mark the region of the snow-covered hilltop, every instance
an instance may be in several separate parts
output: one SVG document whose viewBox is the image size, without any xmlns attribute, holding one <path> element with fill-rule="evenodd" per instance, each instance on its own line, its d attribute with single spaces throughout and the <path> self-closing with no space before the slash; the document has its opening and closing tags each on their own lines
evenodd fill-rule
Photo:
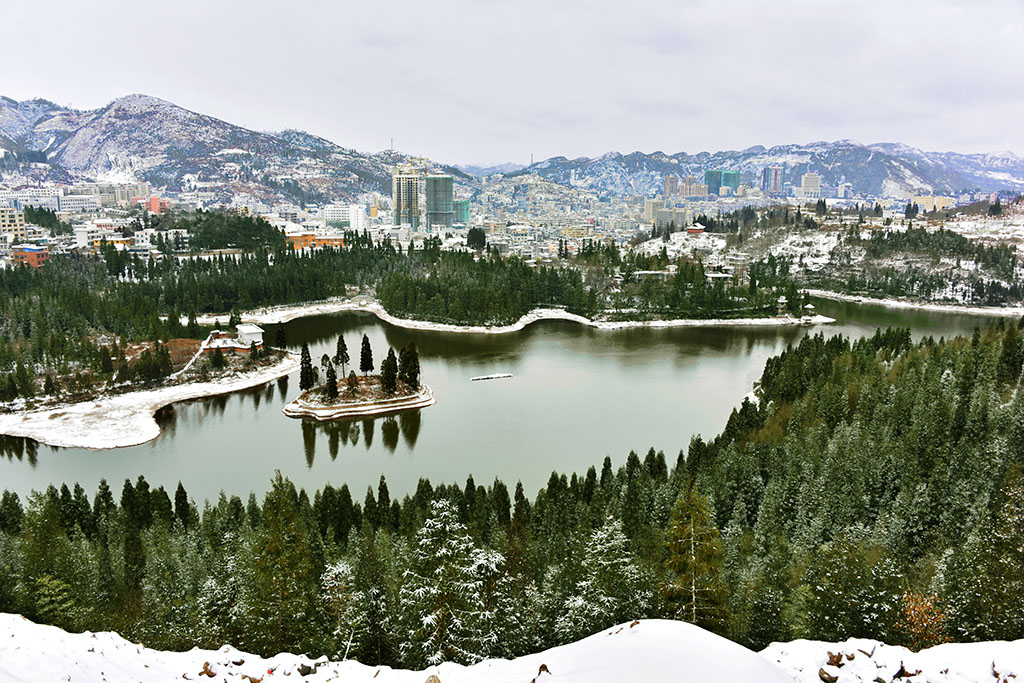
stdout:
<svg viewBox="0 0 1024 683">
<path fill-rule="evenodd" d="M 393 166 L 408 159 L 398 152 L 360 153 L 302 131 L 288 130 L 276 133 L 256 132 L 144 94 L 124 96 L 97 110 L 75 111 L 44 100 L 17 101 L 0 96 L 0 148 L 22 163 L 16 168 L 23 176 L 37 180 L 94 179 L 121 182 L 144 181 L 173 190 L 189 190 L 201 186 L 204 190 L 221 191 L 227 199 L 232 193 L 320 198 L 355 197 L 366 191 L 389 192 Z M 469 175 L 453 169 L 459 182 L 475 183 Z M 8 170 L 16 166 L 9 161 Z"/>
<path fill-rule="evenodd" d="M 283 676 L 314 682 L 340 681 L 390 683 L 439 683 L 491 682 L 496 683 L 622 683 L 628 681 L 690 683 L 741 681 L 764 683 L 793 683 L 893 681 L 962 683 L 985 680 L 1007 683 L 1024 677 L 1024 641 L 941 645 L 918 653 L 868 640 L 854 639 L 838 644 L 807 641 L 774 644 L 759 654 L 684 622 L 657 620 L 636 621 L 613 627 L 577 642 L 512 660 L 488 660 L 468 667 L 448 663 L 419 672 L 362 665 L 353 661 L 337 662 L 284 653 L 266 659 L 226 646 L 216 651 L 194 649 L 187 652 L 169 652 L 150 649 L 109 632 L 73 634 L 51 626 L 38 625 L 18 615 L 0 614 L 0 680 L 21 683 L 65 681 L 104 681 L 111 683 L 206 680 L 268 683 Z"/>
</svg>

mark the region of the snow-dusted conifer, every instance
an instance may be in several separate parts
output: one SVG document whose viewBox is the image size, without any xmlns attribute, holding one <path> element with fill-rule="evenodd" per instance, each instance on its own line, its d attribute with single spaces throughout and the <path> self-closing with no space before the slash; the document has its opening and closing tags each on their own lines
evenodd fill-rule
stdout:
<svg viewBox="0 0 1024 683">
<path fill-rule="evenodd" d="M 336 647 L 333 657 L 341 659 L 347 659 L 362 646 L 366 631 L 365 595 L 355 587 L 355 574 L 352 566 L 343 559 L 327 566 L 321 578 L 321 598 L 326 612 L 330 615 Z"/>
<path fill-rule="evenodd" d="M 581 565 L 582 577 L 576 587 L 576 592 L 566 599 L 562 614 L 555 622 L 556 633 L 564 641 L 582 638 L 613 624 L 645 616 L 651 603 L 651 593 L 646 587 L 645 578 L 635 563 L 628 548 L 628 542 L 619 520 L 610 517 L 604 525 L 594 531 L 585 549 Z"/>
<path fill-rule="evenodd" d="M 432 502 L 430 515 L 415 538 L 410 567 L 406 570 L 400 594 L 400 611 L 407 621 L 406 636 L 401 645 L 402 659 L 408 667 L 420 668 L 448 661 L 471 663 L 486 657 L 486 644 L 490 638 L 481 629 L 486 620 L 481 595 L 481 582 L 474 570 L 474 547 L 465 527 L 458 519 L 454 505 L 444 498 Z"/>
</svg>

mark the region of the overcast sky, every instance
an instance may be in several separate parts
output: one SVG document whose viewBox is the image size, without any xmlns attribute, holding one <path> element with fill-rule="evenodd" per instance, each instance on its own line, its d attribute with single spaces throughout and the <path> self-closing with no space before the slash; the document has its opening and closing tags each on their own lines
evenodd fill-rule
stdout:
<svg viewBox="0 0 1024 683">
<path fill-rule="evenodd" d="M 1024 0 L 781 0 L 767 1 L 533 0 L 303 1 L 275 0 L 179 0 L 175 2 L 4 0 L 0 93 L 18 99 L 41 97 L 78 108 L 96 108 L 123 94 L 141 92 L 257 130 L 302 129 L 368 153 L 387 148 L 392 137 L 397 149 L 451 163 L 527 162 L 557 155 L 594 156 L 609 151 L 696 152 L 850 138 L 860 142 L 899 141 L 929 150 L 1024 152 Z"/>
</svg>

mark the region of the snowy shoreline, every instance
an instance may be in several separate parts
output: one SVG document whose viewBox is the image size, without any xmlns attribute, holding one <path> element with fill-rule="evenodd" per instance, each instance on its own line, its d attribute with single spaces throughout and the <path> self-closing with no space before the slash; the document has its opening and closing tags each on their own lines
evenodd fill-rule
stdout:
<svg viewBox="0 0 1024 683">
<path fill-rule="evenodd" d="M 147 390 L 136 391 L 44 409 L 0 415 L 0 434 L 31 439 L 50 446 L 72 448 L 105 449 L 133 446 L 148 442 L 159 436 L 161 430 L 155 419 L 155 412 L 170 404 L 235 392 L 256 387 L 294 372 L 299 366 L 298 358 L 290 353 L 273 365 L 253 371 L 204 382 L 193 382 Z"/>
<path fill-rule="evenodd" d="M 322 421 L 328 421 L 347 418 L 360 418 L 391 414 L 408 410 L 421 409 L 435 404 L 436 400 L 429 386 L 423 384 L 418 392 L 412 395 L 378 401 L 367 401 L 329 406 L 319 406 L 307 403 L 299 397 L 282 408 L 282 413 L 290 417 L 302 418 L 307 417 Z"/>
<path fill-rule="evenodd" d="M 638 328 L 784 326 L 833 323 L 834 319 L 820 315 L 812 316 L 808 322 L 799 318 L 787 317 L 742 318 L 732 319 L 684 319 L 637 321 L 596 321 L 556 308 L 538 308 L 524 315 L 513 324 L 501 326 L 468 326 L 401 318 L 388 313 L 378 301 L 368 297 L 256 309 L 240 315 L 242 322 L 258 324 L 282 324 L 300 318 L 349 312 L 372 313 L 385 322 L 402 328 L 426 331 L 479 334 L 503 334 L 521 331 L 530 324 L 545 320 L 556 320 L 569 321 L 603 330 L 617 330 Z M 226 319 L 227 315 L 199 317 L 199 322 L 205 324 Z"/>
<path fill-rule="evenodd" d="M 806 294 L 814 297 L 852 303 L 884 306 L 891 308 L 914 309 L 932 312 L 949 313 L 983 316 L 987 315 L 998 316 L 1024 316 L 1024 306 L 1004 307 L 970 306 L 954 304 L 915 302 L 891 298 L 880 299 L 867 296 L 846 294 L 829 290 L 809 289 L 803 289 Z"/>
</svg>

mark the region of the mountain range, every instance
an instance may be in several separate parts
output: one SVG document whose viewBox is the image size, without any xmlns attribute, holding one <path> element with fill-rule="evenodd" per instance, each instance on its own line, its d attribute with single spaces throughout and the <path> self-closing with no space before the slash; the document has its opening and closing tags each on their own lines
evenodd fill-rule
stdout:
<svg viewBox="0 0 1024 683">
<path fill-rule="evenodd" d="M 0 173 L 8 184 L 25 185 L 47 180 L 63 182 L 86 179 L 127 182 L 141 180 L 172 191 L 204 190 L 222 201 L 242 192 L 263 199 L 314 201 L 354 199 L 371 191 L 389 193 L 394 165 L 415 160 L 399 152 L 362 153 L 302 131 L 258 132 L 192 111 L 149 95 L 125 95 L 100 108 L 83 112 L 40 99 L 18 101 L 0 96 Z M 610 153 L 594 158 L 553 157 L 530 165 L 458 166 L 419 160 L 454 174 L 459 194 L 469 195 L 482 188 L 482 177 L 535 175 L 553 183 L 588 190 L 602 196 L 647 195 L 659 190 L 668 174 L 701 176 L 707 168 L 739 170 L 743 181 L 756 185 L 765 166 L 783 165 L 787 180 L 798 184 L 801 173 L 817 171 L 828 186 L 849 181 L 857 193 L 903 197 L 932 192 L 1024 190 L 1024 159 L 1012 153 L 968 154 L 923 151 L 898 143 L 861 144 L 843 140 L 692 154 L 654 152 Z"/>
<path fill-rule="evenodd" d="M 705 169 L 739 170 L 743 181 L 758 187 L 763 168 L 772 165 L 784 166 L 786 181 L 799 185 L 802 173 L 819 172 L 824 183 L 833 186 L 849 181 L 856 193 L 900 197 L 932 193 L 951 193 L 970 190 L 993 191 L 1024 191 L 1024 159 L 1010 152 L 998 154 L 961 154 L 950 152 L 926 152 L 898 143 L 860 144 L 847 140 L 833 142 L 819 142 L 803 145 L 757 146 L 738 151 L 666 154 L 662 152 L 621 154 L 613 152 L 594 158 L 575 158 L 555 157 L 534 164 L 515 173 L 535 173 L 559 183 L 568 184 L 612 196 L 649 194 L 662 188 L 665 176 L 674 173 L 682 177 L 692 175 L 702 179 Z"/>
</svg>

